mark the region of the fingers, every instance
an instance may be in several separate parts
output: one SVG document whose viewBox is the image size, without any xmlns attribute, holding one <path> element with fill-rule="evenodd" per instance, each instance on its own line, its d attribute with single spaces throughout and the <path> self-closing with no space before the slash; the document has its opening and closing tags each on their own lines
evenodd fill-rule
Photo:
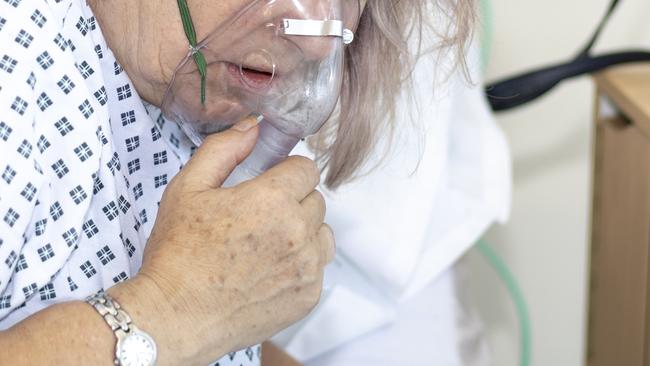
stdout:
<svg viewBox="0 0 650 366">
<path fill-rule="evenodd" d="M 236 166 L 250 154 L 256 142 L 258 133 L 256 117 L 248 117 L 226 131 L 208 136 L 182 171 L 186 184 L 190 190 L 204 190 L 220 187 Z"/>
<path fill-rule="evenodd" d="M 318 190 L 314 190 L 302 200 L 301 205 L 305 212 L 305 217 L 307 217 L 310 225 L 317 228 L 322 224 L 325 218 L 326 210 L 326 204 L 324 199 L 322 195 Z"/>
<path fill-rule="evenodd" d="M 321 247 L 321 263 L 323 266 L 329 263 L 334 259 L 336 251 L 335 237 L 333 231 L 329 225 L 323 223 L 318 232 L 319 240 Z"/>
<path fill-rule="evenodd" d="M 261 175 L 258 179 L 279 187 L 289 194 L 295 199 L 300 202 L 314 190 L 320 181 L 320 173 L 315 163 L 311 160 L 301 156 L 291 156 L 283 162 L 270 169 Z"/>
</svg>

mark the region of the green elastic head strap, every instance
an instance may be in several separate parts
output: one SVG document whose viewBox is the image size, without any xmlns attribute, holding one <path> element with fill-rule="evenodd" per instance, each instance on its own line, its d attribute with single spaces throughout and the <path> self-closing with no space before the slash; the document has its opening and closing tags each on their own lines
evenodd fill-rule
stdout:
<svg viewBox="0 0 650 366">
<path fill-rule="evenodd" d="M 205 58 L 201 52 L 201 51 L 196 48 L 197 42 L 196 34 L 190 14 L 189 8 L 187 4 L 187 0 L 177 0 L 183 25 L 184 31 L 189 42 L 191 51 L 201 77 L 201 89 L 200 94 L 201 104 L 205 104 L 206 88 L 206 81 L 207 67 Z"/>
</svg>

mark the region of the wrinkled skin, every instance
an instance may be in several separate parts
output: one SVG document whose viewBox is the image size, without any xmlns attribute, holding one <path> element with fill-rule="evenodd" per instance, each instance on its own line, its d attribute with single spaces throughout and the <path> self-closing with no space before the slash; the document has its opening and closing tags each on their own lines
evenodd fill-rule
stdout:
<svg viewBox="0 0 650 366">
<path fill-rule="evenodd" d="M 160 106 L 175 69 L 188 51 L 188 42 L 183 29 L 176 0 L 87 0 L 96 15 L 100 25 L 109 45 L 132 80 L 140 96 L 152 104 Z M 187 0 L 198 40 L 205 38 L 215 27 L 231 17 L 251 0 Z M 268 14 L 262 14 L 259 19 L 250 19 L 250 29 L 242 29 L 240 36 L 246 36 L 260 43 L 261 49 L 268 40 L 255 38 L 256 31 L 264 22 Z M 317 16 L 326 8 L 331 0 L 301 0 L 304 11 L 312 16 Z M 317 53 L 319 40 L 315 37 L 304 37 L 302 48 Z M 342 0 L 358 13 L 365 8 L 366 0 Z M 356 14 L 346 21 L 346 26 L 354 31 L 360 14 Z M 236 33 L 233 37 L 233 55 L 237 54 Z M 290 2 L 292 0 L 280 0 L 275 3 Z M 291 16 L 300 17 L 299 13 Z M 227 61 L 229 56 L 223 55 Z"/>
<path fill-rule="evenodd" d="M 221 133 L 209 136 L 188 164 L 166 187 L 152 234 L 147 244 L 140 273 L 121 285 L 120 299 L 126 310 L 131 309 L 134 322 L 153 335 L 159 346 L 160 364 L 205 365 L 229 352 L 260 342 L 303 317 L 315 306 L 320 296 L 324 267 L 334 255 L 334 235 L 324 222 L 325 206 L 321 194 L 315 190 L 320 178 L 316 164 L 307 158 L 292 157 L 254 180 L 227 189 L 219 187 L 233 168 L 249 154 L 257 138 L 257 129 L 249 120 Z M 176 0 L 88 0 L 95 14 L 109 45 L 144 100 L 159 106 L 175 69 L 188 50 L 188 42 L 183 31 Z M 199 40 L 204 38 L 217 24 L 231 16 L 250 0 L 188 0 Z M 304 0 L 316 8 L 327 0 Z"/>
<path fill-rule="evenodd" d="M 174 348 L 177 364 L 206 364 L 227 353 L 262 341 L 306 315 L 316 304 L 320 296 L 324 267 L 334 256 L 334 238 L 331 230 L 324 222 L 325 206 L 323 197 L 315 188 L 319 180 L 319 172 L 313 161 L 303 157 L 291 157 L 257 178 L 232 188 L 219 188 L 232 169 L 250 152 L 257 136 L 257 126 L 246 132 L 237 131 L 238 123 L 232 129 L 209 137 L 186 167 L 170 182 L 163 196 L 154 228 L 144 253 L 142 268 L 131 284 L 139 291 L 144 302 L 154 303 L 165 324 L 152 324 L 154 336 L 162 348 Z"/>
</svg>

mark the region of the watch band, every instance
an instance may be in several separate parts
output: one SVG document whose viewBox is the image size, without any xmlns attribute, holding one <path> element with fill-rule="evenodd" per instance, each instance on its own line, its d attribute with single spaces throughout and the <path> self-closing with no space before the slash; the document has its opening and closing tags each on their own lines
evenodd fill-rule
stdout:
<svg viewBox="0 0 650 366">
<path fill-rule="evenodd" d="M 129 326 L 132 321 L 130 317 L 113 298 L 102 290 L 101 290 L 95 294 L 88 297 L 86 301 L 96 309 L 110 327 L 112 331 L 117 332 L 118 329 L 126 333 L 127 333 L 131 330 Z"/>
<path fill-rule="evenodd" d="M 122 365 L 122 342 L 133 337 L 139 338 L 141 340 L 146 338 L 146 342 L 150 342 L 150 352 L 153 352 L 151 364 L 155 364 L 156 354 L 156 345 L 152 338 L 147 334 L 138 329 L 132 322 L 131 318 L 126 311 L 122 309 L 118 302 L 102 290 L 86 298 L 86 302 L 93 306 L 104 319 L 114 333 L 117 340 L 115 351 L 114 365 Z"/>
</svg>

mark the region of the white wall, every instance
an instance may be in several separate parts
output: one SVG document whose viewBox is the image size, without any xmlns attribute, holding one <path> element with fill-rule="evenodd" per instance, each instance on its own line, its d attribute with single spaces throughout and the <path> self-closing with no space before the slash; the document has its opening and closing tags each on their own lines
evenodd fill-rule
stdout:
<svg viewBox="0 0 650 366">
<path fill-rule="evenodd" d="M 511 221 L 507 225 L 493 228 L 485 237 L 509 265 L 522 287 L 528 302 L 533 324 L 533 365 L 573 366 L 584 364 L 584 344 L 586 295 L 591 188 L 591 156 L 593 85 L 588 76 L 563 84 L 551 94 L 530 105 L 515 111 L 498 115 L 498 120 L 508 136 L 514 159 L 514 197 Z M 494 19 L 494 35 L 487 79 L 492 80 L 540 65 L 544 65 L 569 58 L 584 44 L 608 5 L 609 0 L 492 0 Z M 471 269 L 473 281 L 471 288 L 485 322 L 487 335 L 493 350 L 494 365 L 502 366 L 517 365 L 519 335 L 513 306 L 501 283 L 475 251 L 464 259 Z M 604 34 L 596 50 L 624 49 L 632 46 L 650 48 L 650 0 L 624 0 Z"/>
</svg>

